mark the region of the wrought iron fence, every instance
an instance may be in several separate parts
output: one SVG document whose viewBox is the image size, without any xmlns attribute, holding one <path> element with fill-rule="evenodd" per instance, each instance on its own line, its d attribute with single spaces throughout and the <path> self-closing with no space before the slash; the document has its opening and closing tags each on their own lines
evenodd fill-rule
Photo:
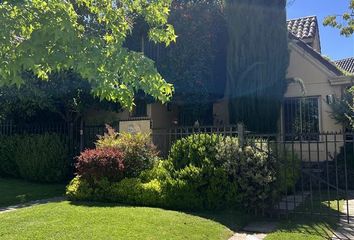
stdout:
<svg viewBox="0 0 354 240">
<path fill-rule="evenodd" d="M 354 199 L 354 165 L 354 133 L 340 133 L 321 133 L 317 134 L 318 140 L 308 134 L 286 135 L 277 135 L 271 134 L 265 135 L 249 134 L 248 139 L 251 143 L 268 142 L 267 146 L 273 147 L 269 154 L 274 156 L 282 166 L 285 181 L 281 184 L 289 185 L 282 194 L 281 199 L 275 199 L 273 212 L 286 215 L 290 213 L 303 214 L 323 215 L 341 217 L 345 216 L 348 222 L 354 214 L 348 206 L 349 200 Z M 293 179 L 297 180 L 292 183 L 286 182 Z"/>
<path fill-rule="evenodd" d="M 276 159 L 280 164 L 278 171 L 284 180 L 281 184 L 285 187 L 281 194 L 274 198 L 273 207 L 268 212 L 273 215 L 306 214 L 345 217 L 348 222 L 354 216 L 354 212 L 350 212 L 349 200 L 354 199 L 354 133 L 350 132 L 328 133 L 316 133 L 316 139 L 308 134 L 257 134 L 245 131 L 239 126 L 233 125 L 219 127 L 211 126 L 162 129 L 153 129 L 151 134 L 152 140 L 161 152 L 161 156 L 166 157 L 171 147 L 177 140 L 191 135 L 204 133 L 237 137 L 246 144 L 252 145 L 265 152 L 271 157 Z M 0 135 L 33 134 L 55 133 L 70 139 L 69 144 L 75 157 L 82 149 L 94 147 L 94 143 L 97 139 L 97 135 L 103 135 L 106 127 L 102 125 L 53 124 L 43 125 L 16 125 L 9 123 L 0 123 Z M 343 205 L 347 207 L 343 213 Z M 117 130 L 119 126 L 114 126 Z"/>
<path fill-rule="evenodd" d="M 256 147 L 261 151 L 265 152 L 279 163 L 278 170 L 282 179 L 283 190 L 280 195 L 274 197 L 273 208 L 268 210 L 268 213 L 275 216 L 294 214 L 306 214 L 322 216 L 331 216 L 344 218 L 348 221 L 354 217 L 354 212 L 350 212 L 349 200 L 354 199 L 354 133 L 348 132 L 305 134 L 257 134 L 245 131 L 237 126 L 226 126 L 220 127 L 209 126 L 205 127 L 189 127 L 166 129 L 156 129 L 152 131 L 152 137 L 153 141 L 159 148 L 162 156 L 166 157 L 172 145 L 179 139 L 195 134 L 205 133 L 212 134 L 217 134 L 220 136 L 232 136 L 241 138 L 247 144 Z"/>
<path fill-rule="evenodd" d="M 0 123 L 0 136 L 26 135 L 39 134 L 56 134 L 65 139 L 65 143 L 68 144 L 69 149 L 72 156 L 76 156 L 83 150 L 89 148 L 93 148 L 95 142 L 98 138 L 99 135 L 103 135 L 106 130 L 106 125 L 86 125 L 85 123 L 81 124 L 67 123 L 61 123 L 39 124 L 14 124 L 11 122 L 6 122 L 4 123 Z M 114 125 L 114 128 L 118 129 L 118 126 Z"/>
</svg>

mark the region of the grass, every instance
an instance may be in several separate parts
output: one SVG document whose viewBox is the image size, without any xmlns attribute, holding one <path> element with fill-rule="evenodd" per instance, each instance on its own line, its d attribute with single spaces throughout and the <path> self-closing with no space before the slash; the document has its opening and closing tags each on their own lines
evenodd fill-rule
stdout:
<svg viewBox="0 0 354 240">
<path fill-rule="evenodd" d="M 65 191 L 65 186 L 58 184 L 41 184 L 33 183 L 22 180 L 12 179 L 8 179 L 0 178 L 0 187 L 1 191 L 0 198 L 0 207 L 3 207 L 22 203 L 34 200 L 44 199 L 53 197 L 62 196 Z"/>
<path fill-rule="evenodd" d="M 201 239 L 225 240 L 232 236 L 232 231 L 223 225 L 214 221 L 189 214 L 184 213 L 153 208 L 120 206 L 111 204 L 84 204 L 78 205 L 66 201 L 58 203 L 51 203 L 6 213 L 0 214 L 0 239 L 12 240 L 31 239 L 78 239 L 120 239 L 129 240 L 142 239 L 155 240 L 162 239 L 177 240 L 181 239 L 197 240 Z"/>
<path fill-rule="evenodd" d="M 122 206 L 113 204 L 89 203 L 62 202 L 60 203 L 51 203 L 6 213 L 0 214 L 0 239 L 113 239 L 169 239 L 173 240 L 182 239 L 218 239 L 222 240 L 227 239 L 232 235 L 232 231 L 238 231 L 249 222 L 257 221 L 257 217 L 237 211 L 226 211 L 187 213 L 151 208 Z M 281 220 L 277 231 L 268 235 L 265 240 L 280 240 L 284 239 L 301 240 L 320 240 L 330 238 L 337 226 L 338 218 L 334 217 L 313 216 L 297 214 Z M 30 183 L 22 180 L 6 179 L 0 179 L 0 207 L 40 199 L 48 198 L 63 195 L 65 187 L 64 185 L 54 185 Z M 330 206 L 323 199 L 319 200 L 315 196 L 312 207 L 314 212 L 321 212 L 336 216 L 337 202 L 331 199 Z M 311 204 L 308 200 L 297 211 L 309 212 Z M 340 201 L 340 211 L 344 202 Z"/>
<path fill-rule="evenodd" d="M 336 230 L 338 221 L 337 212 L 337 201 L 334 200 L 330 201 L 326 200 L 314 198 L 312 208 L 313 212 L 318 213 L 324 214 L 320 216 L 318 215 L 300 214 L 296 214 L 289 217 L 289 219 L 282 220 L 277 231 L 268 235 L 264 240 L 281 240 L 285 239 L 300 240 L 322 240 L 331 238 L 333 236 L 333 232 Z M 305 212 L 309 213 L 311 208 L 311 204 L 308 200 L 304 205 L 300 207 L 297 211 Z M 339 205 L 341 211 L 343 206 L 344 201 L 340 201 Z"/>
</svg>

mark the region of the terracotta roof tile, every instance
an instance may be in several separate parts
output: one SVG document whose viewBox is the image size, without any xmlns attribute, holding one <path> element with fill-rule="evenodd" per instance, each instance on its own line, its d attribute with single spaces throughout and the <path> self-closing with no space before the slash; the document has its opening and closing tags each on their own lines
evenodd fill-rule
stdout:
<svg viewBox="0 0 354 240">
<path fill-rule="evenodd" d="M 354 73 L 354 57 L 350 58 L 349 58 L 336 61 L 335 62 L 336 65 L 343 70 L 349 73 Z"/>
<path fill-rule="evenodd" d="M 317 32 L 318 26 L 317 17 L 315 16 L 308 16 L 310 17 L 305 17 L 296 19 L 288 20 L 287 22 L 288 30 L 298 38 L 302 39 L 311 38 L 315 37 Z"/>
</svg>

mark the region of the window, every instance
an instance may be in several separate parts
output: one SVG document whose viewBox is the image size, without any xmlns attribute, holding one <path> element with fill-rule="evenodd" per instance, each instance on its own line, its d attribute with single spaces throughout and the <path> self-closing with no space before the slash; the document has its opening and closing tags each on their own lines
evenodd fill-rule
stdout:
<svg viewBox="0 0 354 240">
<path fill-rule="evenodd" d="M 297 135 L 302 134 L 307 135 L 306 139 L 310 140 L 314 140 L 318 139 L 319 127 L 319 97 L 307 97 L 305 98 L 289 98 L 285 100 L 284 105 L 284 126 L 285 134 L 289 135 Z"/>
<path fill-rule="evenodd" d="M 147 117 L 147 103 L 143 100 L 138 100 L 135 102 L 136 106 L 134 108 L 133 112 L 131 116 L 134 117 Z"/>
</svg>

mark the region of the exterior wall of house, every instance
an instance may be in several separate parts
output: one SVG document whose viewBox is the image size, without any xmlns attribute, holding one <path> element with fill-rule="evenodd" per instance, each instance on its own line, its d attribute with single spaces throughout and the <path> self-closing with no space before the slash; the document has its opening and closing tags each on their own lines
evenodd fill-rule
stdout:
<svg viewBox="0 0 354 240">
<path fill-rule="evenodd" d="M 301 97 L 319 97 L 319 128 L 320 132 L 339 132 L 342 130 L 342 126 L 332 119 L 330 114 L 332 110 L 331 106 L 327 103 L 326 99 L 327 95 L 341 96 L 343 86 L 339 85 L 331 85 L 330 81 L 335 75 L 319 62 L 311 56 L 304 50 L 290 43 L 290 62 L 287 77 L 290 78 L 298 78 L 303 81 L 305 89 L 305 94 L 301 86 L 299 83 L 293 83 L 289 85 L 285 95 L 286 98 Z M 327 145 L 325 142 L 326 135 L 321 135 L 318 142 L 305 141 L 301 142 L 298 141 L 285 143 L 285 147 L 292 148 L 292 144 L 294 144 L 294 149 L 303 161 L 318 161 L 331 160 L 340 150 L 342 146 L 343 136 L 337 135 L 335 140 L 333 134 L 332 136 L 327 136 Z M 225 99 L 219 101 L 214 104 L 214 124 L 216 125 L 221 122 L 228 124 L 228 101 Z M 281 129 L 283 133 L 284 120 L 281 115 Z M 316 42 L 316 44 L 319 44 L 319 38 Z M 318 51 L 320 48 L 318 45 L 317 47 Z"/>
<path fill-rule="evenodd" d="M 288 78 L 301 78 L 305 87 L 305 93 L 303 93 L 300 85 L 296 83 L 293 83 L 289 85 L 285 95 L 286 98 L 297 97 L 319 97 L 319 128 L 320 132 L 340 132 L 343 127 L 330 117 L 332 109 L 326 100 L 326 95 L 335 95 L 340 98 L 342 91 L 342 86 L 338 85 L 334 86 L 330 84 L 330 79 L 335 76 L 313 58 L 304 50 L 292 44 L 290 46 L 291 51 L 290 58 L 290 63 L 288 71 Z M 301 151 L 302 153 L 300 157 L 305 161 L 323 161 L 327 159 L 331 160 L 343 145 L 341 142 L 344 138 L 341 136 L 337 136 L 336 139 L 337 143 L 333 145 L 333 136 L 328 136 L 327 139 L 330 143 L 326 145 L 325 140 L 325 134 L 319 137 L 319 143 L 316 142 L 306 141 L 302 143 L 296 142 L 294 146 L 299 155 Z M 317 153 L 319 149 L 319 154 Z"/>
<path fill-rule="evenodd" d="M 153 103 L 155 104 L 151 104 L 151 114 L 150 116 L 152 121 L 152 125 L 154 129 L 158 129 L 169 128 L 173 126 L 175 121 L 177 121 L 178 117 L 178 110 L 176 106 L 172 105 L 168 108 L 167 106 L 160 103 Z"/>
<path fill-rule="evenodd" d="M 151 119 L 152 123 L 152 127 L 155 129 L 169 128 L 174 125 L 174 121 L 178 120 L 178 111 L 177 107 L 172 105 L 169 109 L 167 106 L 160 103 L 153 103 L 151 104 L 147 104 L 147 114 L 146 118 Z M 100 125 L 108 123 L 115 123 L 124 120 L 138 120 L 142 118 L 137 118 L 131 117 L 131 113 L 127 110 L 119 112 L 107 111 L 96 109 L 90 109 L 85 115 L 85 123 L 89 125 Z"/>
<path fill-rule="evenodd" d="M 330 113 L 332 110 L 331 106 L 326 101 L 326 95 L 335 95 L 340 97 L 342 91 L 341 86 L 332 86 L 330 83 L 330 79 L 334 76 L 323 66 L 315 60 L 305 51 L 293 45 L 290 45 L 291 52 L 290 57 L 290 64 L 288 70 L 288 78 L 299 78 L 303 80 L 306 92 L 303 93 L 300 85 L 296 83 L 289 84 L 285 97 L 319 97 L 320 101 L 319 102 L 320 132 L 331 131 L 341 131 L 343 127 L 339 124 L 337 124 L 335 120 L 331 118 Z"/>
</svg>

